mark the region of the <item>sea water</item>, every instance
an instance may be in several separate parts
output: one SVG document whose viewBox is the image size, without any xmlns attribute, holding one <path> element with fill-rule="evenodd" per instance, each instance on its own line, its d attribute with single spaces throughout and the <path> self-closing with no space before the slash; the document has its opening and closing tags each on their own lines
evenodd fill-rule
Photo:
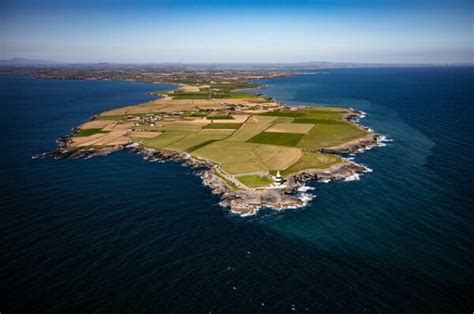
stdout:
<svg viewBox="0 0 474 314">
<path fill-rule="evenodd" d="M 112 81 L 77 81 L 0 77 L 2 153 L 0 157 L 2 254 L 1 258 L 2 312 L 130 312 L 137 311 L 160 312 L 286 312 L 290 311 L 327 312 L 471 312 L 473 308 L 473 175 L 474 68 L 435 68 L 331 69 L 322 74 L 306 74 L 303 70 L 299 76 L 266 80 L 260 92 L 292 105 L 321 105 L 351 107 L 365 112 L 367 116 L 359 122 L 390 138 L 386 145 L 350 157 L 374 170 L 351 182 L 307 182 L 308 207 L 278 211 L 263 209 L 254 217 L 241 218 L 218 206 L 219 199 L 188 168 L 176 163 L 152 163 L 126 151 L 87 160 L 32 160 L 31 155 L 55 148 L 54 140 L 98 112 L 151 99 L 150 91 L 171 88 L 165 85 Z"/>
</svg>

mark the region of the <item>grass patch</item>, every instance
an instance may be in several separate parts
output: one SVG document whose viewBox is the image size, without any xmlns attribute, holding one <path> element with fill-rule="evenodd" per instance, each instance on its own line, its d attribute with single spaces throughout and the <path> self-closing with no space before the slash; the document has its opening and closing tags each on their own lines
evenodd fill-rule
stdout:
<svg viewBox="0 0 474 314">
<path fill-rule="evenodd" d="M 225 98 L 237 99 L 248 98 L 253 98 L 258 97 L 254 94 L 248 93 L 230 93 L 232 94 L 228 95 L 230 97 L 222 97 Z"/>
<path fill-rule="evenodd" d="M 216 171 L 213 171 L 214 174 L 220 178 L 230 187 L 235 190 L 241 190 L 241 188 L 234 183 L 226 179 L 226 178 Z"/>
<path fill-rule="evenodd" d="M 235 132 L 228 140 L 231 141 L 237 141 L 244 142 L 250 139 L 266 129 L 271 126 L 270 122 L 249 122 L 244 124 L 243 125 L 243 126 L 236 131 Z M 254 117 L 251 117 L 252 121 Z M 269 117 L 263 117 L 266 118 L 271 118 Z"/>
<path fill-rule="evenodd" d="M 209 124 L 202 129 L 238 129 L 240 128 L 242 124 L 238 123 L 211 123 Z"/>
<path fill-rule="evenodd" d="M 207 159 L 220 164 L 224 171 L 230 174 L 240 174 L 262 172 L 268 171 L 267 167 L 259 161 L 253 152 L 259 145 L 250 143 L 221 141 L 217 141 L 195 150 L 192 154 L 202 158 Z"/>
<path fill-rule="evenodd" d="M 176 100 L 189 99 L 208 99 L 209 97 L 208 93 L 204 94 L 196 93 L 188 93 L 184 94 L 177 94 L 179 95 L 170 94 L 171 97 Z"/>
<path fill-rule="evenodd" d="M 196 145 L 192 146 L 185 150 L 186 152 L 191 153 L 191 152 L 207 145 L 212 143 L 216 141 L 217 140 L 210 140 L 203 142 Z"/>
<path fill-rule="evenodd" d="M 300 118 L 296 118 L 293 122 L 293 123 L 314 124 L 327 124 L 334 125 L 338 124 L 338 125 L 346 123 L 340 120 L 328 119 L 320 119 Z"/>
<path fill-rule="evenodd" d="M 255 143 L 266 144 L 286 146 L 293 147 L 297 145 L 299 141 L 303 138 L 304 134 L 292 133 L 279 133 L 267 132 L 263 132 L 253 137 L 246 142 Z"/>
<path fill-rule="evenodd" d="M 271 112 L 262 113 L 259 115 L 268 116 L 287 117 L 301 117 L 305 115 L 305 112 L 287 111 L 275 111 Z"/>
<path fill-rule="evenodd" d="M 177 141 L 172 143 L 166 147 L 166 149 L 178 151 L 188 151 L 195 150 L 204 146 L 208 144 L 212 143 L 212 141 L 221 140 L 229 135 L 217 133 L 210 134 L 193 134 L 185 137 Z"/>
<path fill-rule="evenodd" d="M 282 174 L 286 176 L 290 174 L 309 169 L 323 169 L 328 168 L 334 165 L 343 161 L 340 157 L 330 154 L 322 154 L 318 153 L 304 152 L 303 156 L 294 164 L 283 171 Z"/>
<path fill-rule="evenodd" d="M 156 148 L 162 148 L 168 145 L 178 141 L 185 137 L 185 135 L 179 134 L 169 134 L 165 133 L 154 138 L 144 140 L 143 144 L 147 147 Z"/>
<path fill-rule="evenodd" d="M 111 132 L 109 131 L 104 131 L 101 129 L 96 128 L 92 128 L 90 129 L 82 129 L 77 133 L 73 135 L 76 137 L 84 137 L 96 134 L 107 133 Z"/>
<path fill-rule="evenodd" d="M 272 122 L 277 123 L 289 123 L 293 122 L 294 118 L 292 117 L 278 117 Z"/>
<path fill-rule="evenodd" d="M 227 120 L 232 119 L 230 120 L 235 119 L 231 116 L 207 116 L 207 119 L 210 120 Z"/>
<path fill-rule="evenodd" d="M 208 115 L 208 112 L 193 112 L 189 115 L 192 117 L 204 117 Z"/>
<path fill-rule="evenodd" d="M 287 168 L 298 161 L 302 157 L 302 153 L 301 149 L 293 147 L 282 146 L 272 145 L 260 145 L 252 152 L 256 157 L 256 159 L 266 166 L 268 170 L 283 170 Z"/>
<path fill-rule="evenodd" d="M 269 128 L 265 130 L 265 132 L 280 133 L 291 133 L 306 134 L 316 125 L 314 124 L 292 123 L 275 123 Z"/>
<path fill-rule="evenodd" d="M 366 131 L 361 129 L 354 125 L 347 123 L 343 123 L 339 124 L 322 124 L 318 125 L 312 129 L 309 133 L 305 135 L 298 144 L 298 147 L 309 148 L 319 148 L 332 147 L 337 146 L 367 135 L 369 133 Z"/>
<path fill-rule="evenodd" d="M 273 180 L 267 175 L 260 176 L 258 175 L 250 175 L 246 176 L 242 176 L 236 178 L 245 185 L 250 188 L 266 187 L 273 183 Z"/>
</svg>

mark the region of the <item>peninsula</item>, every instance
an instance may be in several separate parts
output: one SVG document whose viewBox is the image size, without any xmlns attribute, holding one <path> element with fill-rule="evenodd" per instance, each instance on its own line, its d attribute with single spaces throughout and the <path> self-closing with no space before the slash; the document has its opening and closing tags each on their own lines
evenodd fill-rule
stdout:
<svg viewBox="0 0 474 314">
<path fill-rule="evenodd" d="M 262 207 L 280 209 L 304 206 L 306 201 L 297 195 L 305 180 L 312 179 L 324 180 L 345 179 L 366 171 L 365 167 L 341 157 L 341 154 L 357 152 L 376 144 L 381 138 L 370 130 L 355 123 L 362 113 L 353 109 L 330 107 L 290 107 L 262 95 L 244 90 L 259 87 L 251 82 L 258 79 L 282 76 L 282 73 L 222 72 L 207 74 L 192 72 L 160 76 L 160 82 L 180 84 L 177 89 L 157 93 L 161 98 L 140 104 L 132 105 L 96 114 L 91 120 L 73 129 L 70 135 L 58 139 L 58 150 L 33 156 L 35 157 L 74 158 L 87 158 L 109 154 L 118 150 L 129 149 L 138 152 L 151 161 L 173 160 L 182 162 L 194 168 L 205 184 L 221 197 L 221 205 L 240 215 L 253 215 Z"/>
</svg>

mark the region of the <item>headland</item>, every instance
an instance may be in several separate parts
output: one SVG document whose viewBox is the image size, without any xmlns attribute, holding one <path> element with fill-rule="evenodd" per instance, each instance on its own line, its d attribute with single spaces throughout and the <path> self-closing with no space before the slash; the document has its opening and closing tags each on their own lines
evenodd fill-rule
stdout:
<svg viewBox="0 0 474 314">
<path fill-rule="evenodd" d="M 283 73 L 238 72 L 213 74 L 196 72 L 178 73 L 161 76 L 161 82 L 179 84 L 177 89 L 157 93 L 161 98 L 144 103 L 127 106 L 96 114 L 90 120 L 74 128 L 70 134 L 57 140 L 58 148 L 51 152 L 39 154 L 33 158 L 51 157 L 56 158 L 87 158 L 106 155 L 119 150 L 127 149 L 141 154 L 150 161 L 178 161 L 192 167 L 210 189 L 222 199 L 219 204 L 242 216 L 255 214 L 262 206 L 277 209 L 300 207 L 306 205 L 306 199 L 300 196 L 306 180 L 328 180 L 348 179 L 368 169 L 344 158 L 340 154 L 360 152 L 379 143 L 381 136 L 355 122 L 364 114 L 354 109 L 331 107 L 289 107 L 261 94 L 245 91 L 259 87 L 253 80 L 285 76 Z"/>
</svg>

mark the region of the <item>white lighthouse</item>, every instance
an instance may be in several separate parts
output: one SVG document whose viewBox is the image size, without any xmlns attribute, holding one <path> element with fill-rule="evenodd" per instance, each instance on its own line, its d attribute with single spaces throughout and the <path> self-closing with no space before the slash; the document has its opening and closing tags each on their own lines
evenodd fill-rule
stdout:
<svg viewBox="0 0 474 314">
<path fill-rule="evenodd" d="M 278 169 L 276 176 L 274 177 L 275 185 L 280 186 L 282 183 L 282 178 L 279 170 Z"/>
</svg>

